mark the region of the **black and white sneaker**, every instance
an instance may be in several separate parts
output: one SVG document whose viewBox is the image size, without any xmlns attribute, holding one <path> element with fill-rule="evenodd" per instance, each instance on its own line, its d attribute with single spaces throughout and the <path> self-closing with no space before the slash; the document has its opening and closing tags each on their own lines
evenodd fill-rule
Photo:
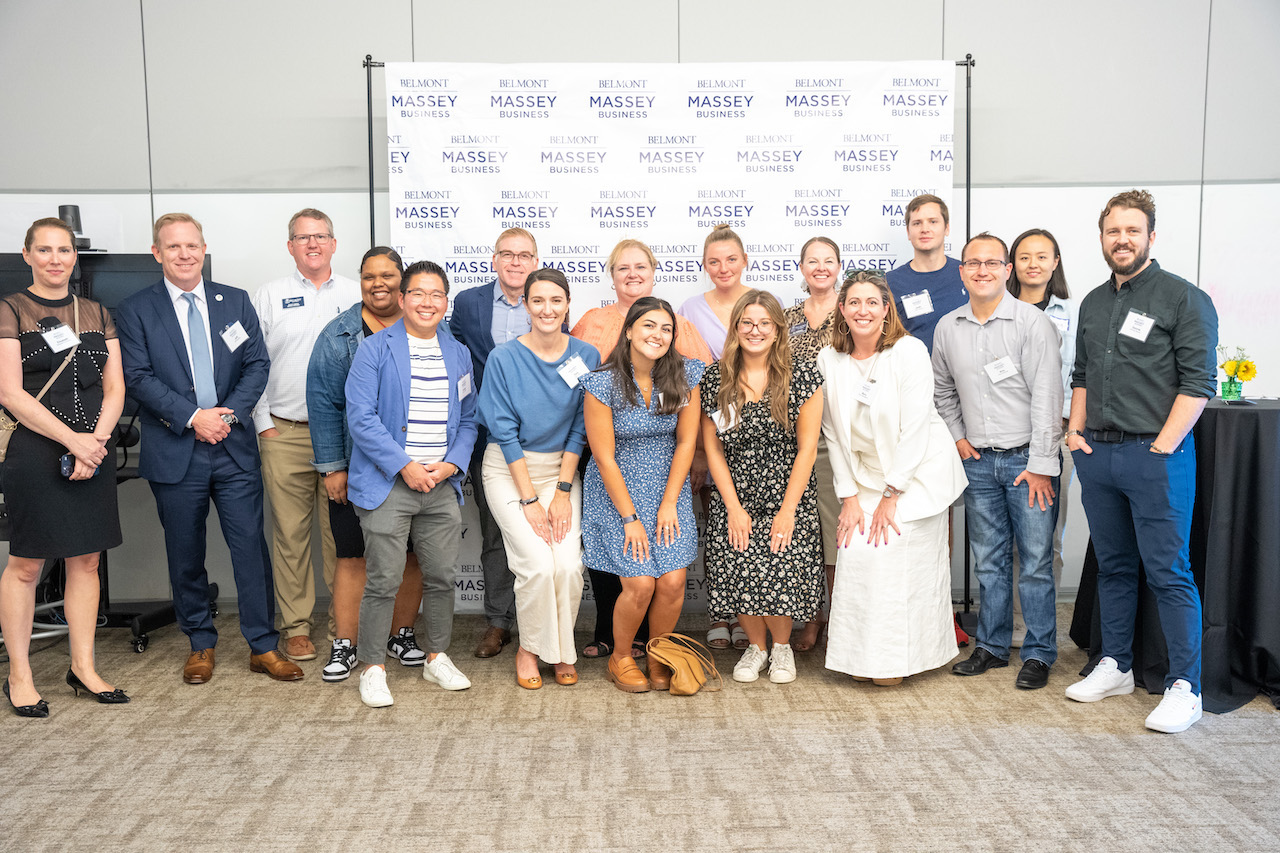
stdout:
<svg viewBox="0 0 1280 853">
<path fill-rule="evenodd" d="M 405 666 L 423 666 L 426 661 L 427 655 L 417 644 L 413 627 L 400 628 L 398 633 L 387 640 L 387 653 L 396 658 Z"/>
<path fill-rule="evenodd" d="M 357 661 L 356 648 L 349 639 L 337 639 L 333 643 L 329 660 L 322 670 L 321 677 L 325 682 L 338 682 L 348 678 Z"/>
</svg>

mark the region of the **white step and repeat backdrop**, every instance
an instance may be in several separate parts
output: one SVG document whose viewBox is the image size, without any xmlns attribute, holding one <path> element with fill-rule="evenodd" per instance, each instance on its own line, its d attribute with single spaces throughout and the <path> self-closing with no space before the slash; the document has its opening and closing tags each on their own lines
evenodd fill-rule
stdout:
<svg viewBox="0 0 1280 853">
<path fill-rule="evenodd" d="M 519 225 L 536 235 L 542 265 L 561 269 L 572 285 L 572 321 L 588 309 L 614 301 L 604 261 L 617 240 L 636 237 L 651 245 L 659 264 L 654 293 L 676 304 L 710 287 L 701 270 L 701 247 L 708 231 L 725 221 L 742 235 L 749 260 L 745 283 L 774 292 L 786 306 L 803 298 L 798 253 L 807 238 L 824 234 L 839 243 L 844 267 L 888 270 L 910 258 L 903 213 L 909 198 L 926 191 L 951 201 L 955 64 L 943 61 L 914 62 L 683 64 L 486 64 L 388 63 L 386 67 L 391 242 L 408 262 L 431 258 L 446 268 L 454 291 L 492 282 L 492 241 L 504 229 Z M 482 612 L 478 522 L 468 505 L 458 579 L 458 612 Z M 705 609 L 701 565 L 690 569 L 687 607 Z"/>
</svg>

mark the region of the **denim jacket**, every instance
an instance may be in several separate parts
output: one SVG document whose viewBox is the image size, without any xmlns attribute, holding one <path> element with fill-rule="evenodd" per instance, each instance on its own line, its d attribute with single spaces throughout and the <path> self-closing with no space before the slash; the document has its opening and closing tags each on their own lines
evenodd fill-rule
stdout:
<svg viewBox="0 0 1280 853">
<path fill-rule="evenodd" d="M 348 469 L 353 444 L 346 424 L 346 399 L 344 387 L 354 356 L 363 338 L 362 303 L 357 302 L 354 306 L 338 315 L 325 326 L 315 343 L 308 366 L 306 384 L 306 402 L 314 457 L 312 463 L 317 471 L 323 473 Z"/>
<path fill-rule="evenodd" d="M 1051 295 L 1045 313 L 1054 324 L 1061 338 L 1060 350 L 1062 361 L 1062 372 L 1064 392 L 1064 406 L 1063 415 L 1064 419 L 1069 417 L 1072 391 L 1071 386 L 1071 376 L 1075 363 L 1076 340 L 1078 321 L 1078 305 L 1074 299 L 1063 299 Z"/>
</svg>

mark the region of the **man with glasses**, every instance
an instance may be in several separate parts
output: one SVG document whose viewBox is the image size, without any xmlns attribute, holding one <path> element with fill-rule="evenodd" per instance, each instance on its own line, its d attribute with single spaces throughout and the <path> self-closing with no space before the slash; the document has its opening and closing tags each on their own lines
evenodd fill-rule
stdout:
<svg viewBox="0 0 1280 853">
<path fill-rule="evenodd" d="M 359 659 L 367 664 L 360 678 L 361 700 L 370 707 L 385 707 L 394 703 L 386 682 L 384 641 L 391 627 L 396 593 L 403 579 L 405 538 L 411 539 L 423 576 L 426 655 L 423 678 L 448 690 L 464 690 L 472 685 L 447 656 L 452 630 L 456 565 L 462 530 L 460 507 L 463 483 L 476 439 L 476 385 L 469 351 L 447 334 L 436 334 L 449 306 L 446 271 L 432 261 L 419 261 L 405 270 L 400 287 L 401 320 L 363 341 L 356 353 L 345 386 L 348 422 L 353 443 L 347 494 L 360 519 L 366 547 L 367 578 L 360 609 L 357 645 Z"/>
<path fill-rule="evenodd" d="M 1011 270 L 1005 242 L 985 232 L 972 238 L 962 251 L 961 275 L 970 295 L 968 303 L 942 316 L 934 332 L 933 362 L 936 407 L 953 436 L 969 482 L 963 496 L 981 593 L 976 648 L 969 658 L 952 666 L 954 675 L 973 676 L 1008 665 L 1012 635 L 1013 546 L 1016 542 L 1021 568 L 1017 586 L 1028 633 L 1020 651 L 1023 664 L 1015 684 L 1020 689 L 1044 688 L 1057 655 L 1055 594 L 1052 567 L 1063 401 L 1059 332 L 1044 313 L 1010 295 L 1005 286 Z"/>
<path fill-rule="evenodd" d="M 524 282 L 539 266 L 536 242 L 530 231 L 518 227 L 504 230 L 496 240 L 492 262 L 497 279 L 490 284 L 472 288 L 457 294 L 449 324 L 453 336 L 468 348 L 471 354 L 477 391 L 482 383 L 486 361 L 493 348 L 531 331 L 531 320 L 523 301 Z M 484 609 L 488 625 L 475 651 L 477 658 L 495 657 L 511 639 L 511 630 L 515 622 L 514 576 L 509 569 L 501 532 L 489 509 L 483 488 L 481 472 L 487 434 L 482 424 L 470 464 L 470 480 L 480 520 L 482 539 L 481 559 L 484 583 Z"/>
<path fill-rule="evenodd" d="M 316 595 L 312 563 L 312 530 L 319 521 L 325 583 L 332 586 L 336 552 L 330 528 L 324 480 L 311 463 L 312 453 L 305 394 L 307 366 L 318 334 L 331 319 L 361 300 L 358 282 L 332 273 L 331 260 L 338 246 L 330 218 L 319 210 L 308 208 L 295 213 L 289 222 L 287 247 L 296 267 L 286 276 L 259 286 L 252 299 L 271 360 L 268 384 L 252 415 L 259 438 L 263 480 L 271 507 L 277 625 L 283 638 L 285 655 L 295 661 L 313 660 L 317 653 L 310 637 Z"/>
<path fill-rule="evenodd" d="M 946 203 L 936 195 L 923 194 L 914 197 L 906 206 L 907 233 L 914 251 L 913 260 L 889 271 L 886 278 L 894 297 L 898 313 L 906 329 L 932 351 L 934 330 L 940 317 L 964 304 L 967 298 L 960 274 L 958 261 L 945 255 L 945 240 L 949 233 L 949 213 Z"/>
</svg>

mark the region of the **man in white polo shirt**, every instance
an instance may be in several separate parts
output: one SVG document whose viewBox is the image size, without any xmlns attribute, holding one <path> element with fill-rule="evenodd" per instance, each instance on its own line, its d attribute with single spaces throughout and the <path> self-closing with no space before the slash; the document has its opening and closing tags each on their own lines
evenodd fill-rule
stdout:
<svg viewBox="0 0 1280 853">
<path fill-rule="evenodd" d="M 316 593 L 312 565 L 312 533 L 315 523 L 320 523 L 325 582 L 332 585 L 336 554 L 329 524 L 326 494 L 321 476 L 311 464 L 312 452 L 305 395 L 307 366 L 316 340 L 327 322 L 361 300 L 358 282 L 332 273 L 331 260 L 337 247 L 331 219 L 318 209 L 306 208 L 290 218 L 287 247 L 297 266 L 290 274 L 260 286 L 252 297 L 271 361 L 267 388 L 252 413 L 262 460 L 262 475 L 271 510 L 277 627 L 284 641 L 284 654 L 295 661 L 315 659 L 316 651 L 310 637 Z"/>
</svg>

